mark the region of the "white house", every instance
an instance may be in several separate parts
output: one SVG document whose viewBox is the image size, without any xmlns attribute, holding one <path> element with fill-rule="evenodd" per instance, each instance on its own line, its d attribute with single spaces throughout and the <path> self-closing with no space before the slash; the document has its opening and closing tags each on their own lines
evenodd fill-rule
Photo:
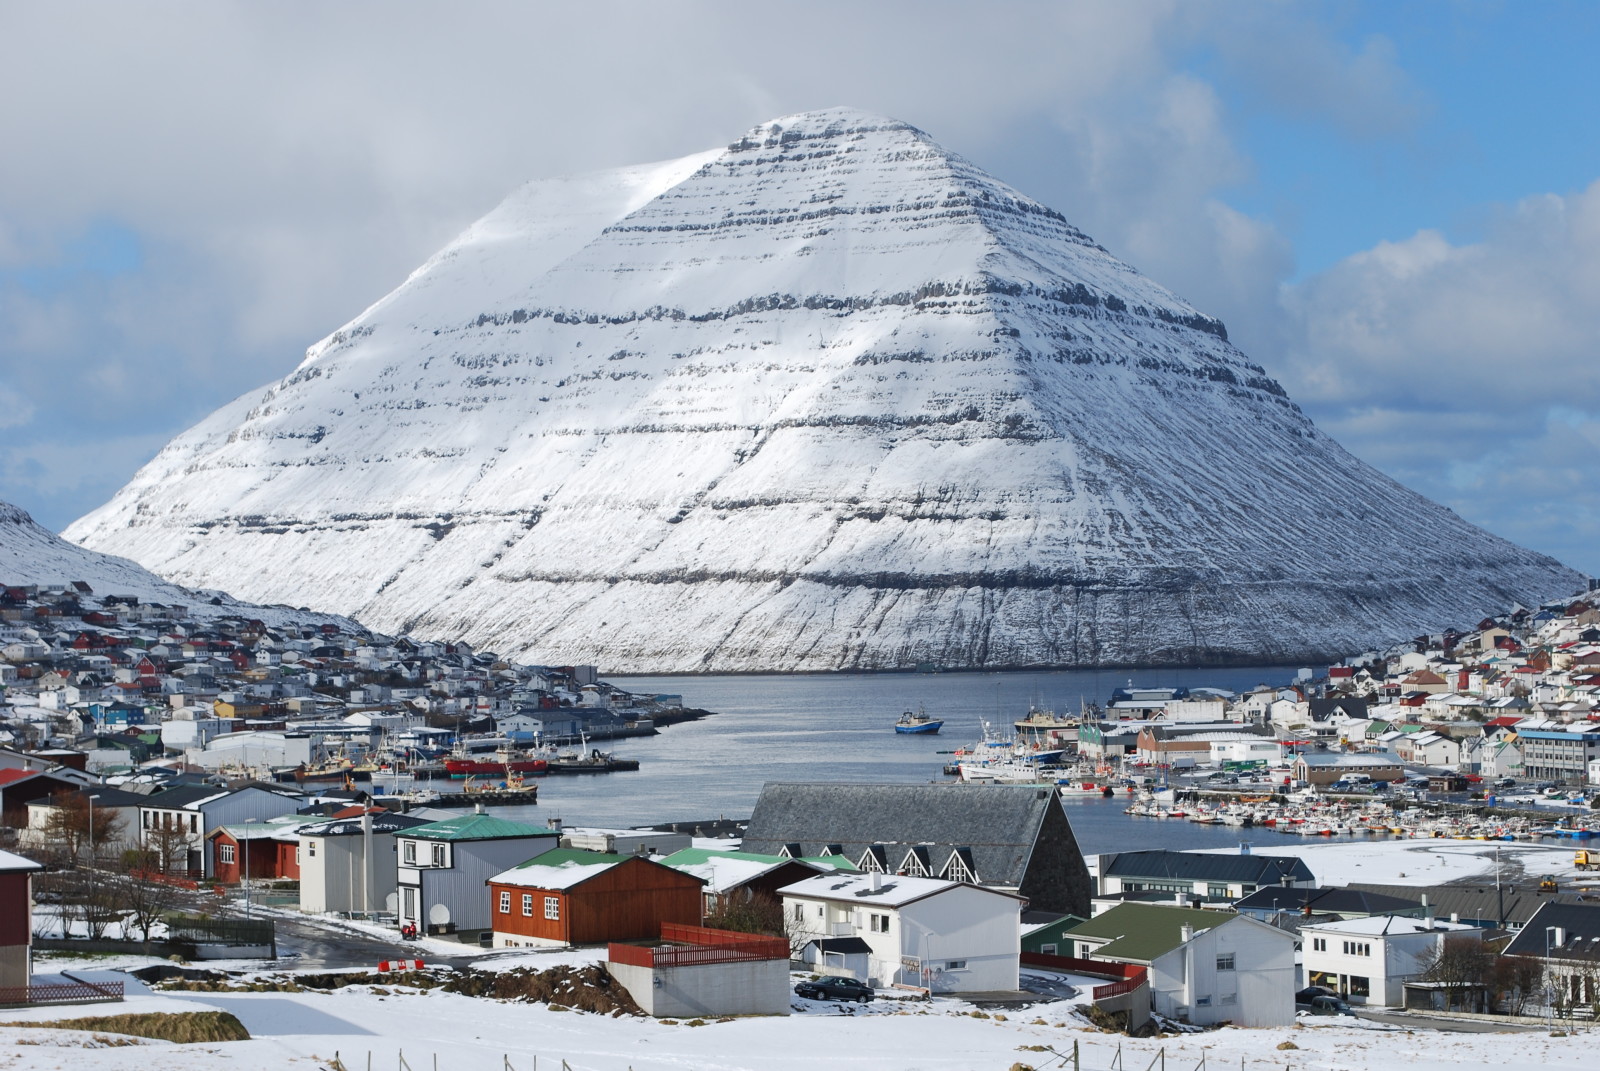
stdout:
<svg viewBox="0 0 1600 1071">
<path fill-rule="evenodd" d="M 1323 985 L 1336 990 L 1353 1004 L 1402 1006 L 1404 982 L 1422 975 L 1446 937 L 1481 936 L 1483 931 L 1468 925 L 1433 919 L 1383 915 L 1301 926 L 1302 957 L 1307 985 Z"/>
<path fill-rule="evenodd" d="M 1205 1026 L 1229 1021 L 1244 1026 L 1282 1026 L 1294 1022 L 1293 994 L 1296 978 L 1294 934 L 1249 917 L 1230 912 L 1141 903 L 1123 903 L 1067 930 L 1063 936 L 1079 957 L 1147 967 L 1152 1009 L 1160 1015 Z"/>
<path fill-rule="evenodd" d="M 942 879 L 873 873 L 833 873 L 810 878 L 779 890 L 792 947 L 803 947 L 802 957 L 824 974 L 849 974 L 876 986 L 903 984 L 921 986 L 938 993 L 1017 989 L 1019 984 L 1021 898 L 992 889 Z"/>
<path fill-rule="evenodd" d="M 396 833 L 429 824 L 425 819 L 389 812 L 379 811 L 302 827 L 299 832 L 299 909 L 308 912 L 394 912 L 398 910 Z"/>
<path fill-rule="evenodd" d="M 1153 958 L 1149 963 L 1152 1009 L 1167 1018 L 1182 1018 L 1196 1025 L 1213 1025 L 1227 1022 L 1246 1027 L 1289 1026 L 1295 1022 L 1294 992 L 1297 975 L 1295 956 L 1296 939 L 1292 933 L 1244 915 L 1238 915 L 1217 926 L 1200 931 L 1165 954 Z"/>
</svg>

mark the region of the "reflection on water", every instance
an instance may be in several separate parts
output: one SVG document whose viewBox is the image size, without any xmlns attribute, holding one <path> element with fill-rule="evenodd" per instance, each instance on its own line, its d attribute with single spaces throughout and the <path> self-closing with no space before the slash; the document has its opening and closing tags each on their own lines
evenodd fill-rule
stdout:
<svg viewBox="0 0 1600 1071">
<path fill-rule="evenodd" d="M 639 772 L 543 777 L 537 805 L 495 808 L 500 816 L 541 824 L 557 816 L 567 825 L 619 826 L 749 815 L 765 781 L 921 782 L 940 779 L 947 751 L 980 739 L 984 720 L 1005 733 L 1032 705 L 1076 713 L 1082 701 L 1104 703 L 1114 688 L 1128 683 L 1127 671 L 1056 671 L 996 674 L 851 674 L 607 678 L 633 692 L 682 694 L 686 705 L 716 711 L 716 716 L 668 728 L 655 737 L 615 742 L 617 755 L 641 760 Z M 1248 841 L 1263 849 L 1284 839 L 1279 833 L 1125 816 L 1126 799 L 1079 797 L 1063 801 L 1085 853 L 1144 848 L 1225 847 Z M 1138 671 L 1138 685 L 1217 687 L 1238 691 L 1263 683 L 1284 684 L 1293 672 L 1283 667 Z M 937 736 L 897 735 L 891 727 L 901 711 L 920 707 L 946 722 Z"/>
</svg>

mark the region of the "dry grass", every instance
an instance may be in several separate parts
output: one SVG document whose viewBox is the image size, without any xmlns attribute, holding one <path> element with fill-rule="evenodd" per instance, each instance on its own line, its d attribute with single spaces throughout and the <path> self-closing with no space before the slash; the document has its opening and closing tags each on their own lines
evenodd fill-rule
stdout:
<svg viewBox="0 0 1600 1071">
<path fill-rule="evenodd" d="M 188 1043 L 248 1040 L 250 1036 L 242 1024 L 233 1014 L 220 1011 L 201 1011 L 197 1012 L 130 1014 L 28 1023 L 29 1028 L 34 1027 L 100 1032 L 164 1040 L 177 1043 Z"/>
</svg>

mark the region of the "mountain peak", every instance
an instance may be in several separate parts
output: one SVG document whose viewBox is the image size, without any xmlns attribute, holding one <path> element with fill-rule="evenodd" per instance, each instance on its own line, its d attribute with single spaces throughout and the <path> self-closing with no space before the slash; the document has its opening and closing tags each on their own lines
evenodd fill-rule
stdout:
<svg viewBox="0 0 1600 1071">
<path fill-rule="evenodd" d="M 1298 660 L 1359 648 L 1573 589 L 1576 573 L 1480 531 L 1366 467 L 1317 430 L 1265 371 L 1229 344 L 1221 324 L 1115 258 L 1064 219 L 903 122 L 846 108 L 771 119 L 728 146 L 674 161 L 526 185 L 340 331 L 313 347 L 297 372 L 233 403 L 178 438 L 107 505 L 68 529 L 70 538 L 131 556 L 176 579 L 353 614 L 386 631 L 462 636 L 535 661 L 598 661 L 613 671 L 791 670 Z"/>
</svg>

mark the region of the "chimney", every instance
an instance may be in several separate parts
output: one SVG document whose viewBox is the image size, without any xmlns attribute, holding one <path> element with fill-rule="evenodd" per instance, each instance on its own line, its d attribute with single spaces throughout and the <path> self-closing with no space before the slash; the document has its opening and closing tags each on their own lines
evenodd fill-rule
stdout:
<svg viewBox="0 0 1600 1071">
<path fill-rule="evenodd" d="M 1460 920 L 1459 912 L 1452 912 L 1450 916 L 1450 921 L 1454 924 L 1459 924 Z"/>
<path fill-rule="evenodd" d="M 546 819 L 547 828 L 554 830 L 560 830 L 562 820 L 558 817 L 551 816 Z"/>
<path fill-rule="evenodd" d="M 871 892 L 876 893 L 881 892 L 881 872 L 874 870 L 869 874 L 869 888 Z"/>
<path fill-rule="evenodd" d="M 475 814 L 482 815 L 486 813 L 483 803 L 477 803 L 474 808 Z"/>
<path fill-rule="evenodd" d="M 1193 926 L 1186 923 L 1181 926 L 1180 931 L 1181 941 L 1186 944 L 1193 940 L 1195 931 Z"/>
</svg>

